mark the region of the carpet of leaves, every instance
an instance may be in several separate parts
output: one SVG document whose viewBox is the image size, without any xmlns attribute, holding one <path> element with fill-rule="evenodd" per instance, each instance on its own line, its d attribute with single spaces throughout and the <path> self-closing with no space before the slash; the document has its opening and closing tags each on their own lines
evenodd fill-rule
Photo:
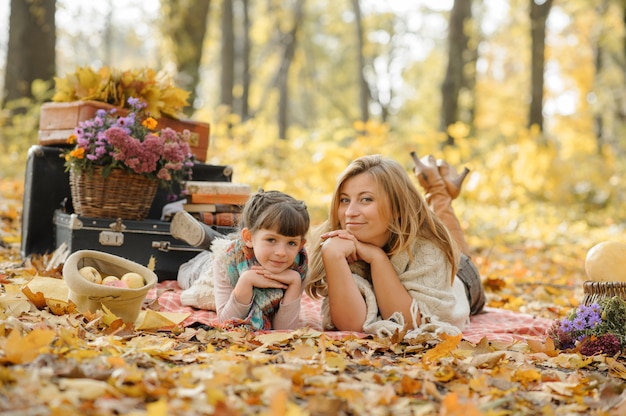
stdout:
<svg viewBox="0 0 626 416">
<path fill-rule="evenodd" d="M 107 319 L 101 314 L 79 314 L 69 310 L 55 310 L 22 301 L 19 308 L 0 306 L 0 415 L 50 415 L 73 414 L 96 415 L 443 415 L 617 415 L 626 413 L 626 359 L 601 355 L 586 358 L 575 351 L 555 351 L 545 339 L 531 339 L 509 343 L 491 342 L 485 339 L 475 345 L 457 337 L 423 337 L 409 341 L 348 337 L 338 339 L 311 329 L 257 334 L 203 327 L 145 331 Z M 554 319 L 564 315 L 581 300 L 582 264 L 587 247 L 550 237 L 551 245 L 528 239 L 489 246 L 480 241 L 472 241 L 488 293 L 489 305 Z M 4 181 L 0 183 L 0 297 L 19 294 L 21 286 L 37 275 L 62 278 L 60 267 L 50 267 L 50 255 L 19 258 L 21 183 Z"/>
</svg>

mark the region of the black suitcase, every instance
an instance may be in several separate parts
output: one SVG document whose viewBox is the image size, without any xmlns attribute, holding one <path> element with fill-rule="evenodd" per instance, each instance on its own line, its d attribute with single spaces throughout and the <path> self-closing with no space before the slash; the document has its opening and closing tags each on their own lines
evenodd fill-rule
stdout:
<svg viewBox="0 0 626 416">
<path fill-rule="evenodd" d="M 65 243 L 70 253 L 84 249 L 96 250 L 120 256 L 136 262 L 147 267 L 152 256 L 155 260 L 155 266 L 154 271 L 159 281 L 176 279 L 179 266 L 199 253 L 201 249 L 187 245 L 183 242 L 172 237 L 168 222 L 152 219 L 140 220 L 129 220 L 85 217 L 56 210 L 54 216 L 55 235 L 57 247 Z M 235 230 L 230 227 L 212 227 L 222 234 L 227 234 Z"/>
<path fill-rule="evenodd" d="M 43 254 L 55 250 L 55 241 L 52 220 L 55 211 L 71 199 L 70 194 L 69 173 L 65 171 L 62 155 L 62 147 L 34 145 L 29 149 L 26 166 L 24 186 L 21 233 L 20 255 L 24 258 L 33 253 Z"/>
<path fill-rule="evenodd" d="M 20 253 L 23 259 L 32 254 L 43 254 L 53 252 L 58 246 L 56 239 L 54 221 L 55 212 L 58 208 L 69 214 L 73 213 L 69 180 L 69 173 L 65 172 L 64 161 L 62 157 L 62 151 L 67 147 L 61 146 L 50 146 L 34 145 L 29 149 L 26 167 L 24 187 Z M 229 166 L 195 163 L 192 169 L 192 178 L 195 180 L 232 182 L 233 169 Z M 169 202 L 167 190 L 159 188 L 146 219 L 158 221 L 161 217 L 163 206 Z M 163 223 L 162 228 L 169 227 L 169 223 Z M 179 193 L 180 189 L 175 187 L 174 191 Z M 99 249 L 95 246 L 87 248 Z"/>
</svg>

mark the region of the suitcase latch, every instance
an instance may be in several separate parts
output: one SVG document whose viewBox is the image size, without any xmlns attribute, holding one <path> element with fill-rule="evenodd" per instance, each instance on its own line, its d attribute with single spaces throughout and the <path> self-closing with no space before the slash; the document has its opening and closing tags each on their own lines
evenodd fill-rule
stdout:
<svg viewBox="0 0 626 416">
<path fill-rule="evenodd" d="M 108 224 L 112 231 L 104 231 L 100 232 L 99 237 L 99 243 L 103 246 L 122 246 L 124 243 L 124 235 L 122 232 L 126 227 L 122 222 L 122 218 L 118 218 L 114 223 Z"/>
<path fill-rule="evenodd" d="M 198 252 L 202 251 L 202 249 L 194 247 L 189 246 L 185 246 L 173 245 L 168 241 L 152 241 L 152 248 L 158 249 L 160 251 L 166 252 L 175 251 L 194 252 Z"/>
</svg>

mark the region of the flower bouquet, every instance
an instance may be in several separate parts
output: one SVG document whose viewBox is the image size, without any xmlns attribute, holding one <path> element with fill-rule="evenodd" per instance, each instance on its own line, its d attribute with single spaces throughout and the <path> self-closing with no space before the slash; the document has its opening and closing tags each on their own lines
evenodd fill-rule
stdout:
<svg viewBox="0 0 626 416">
<path fill-rule="evenodd" d="M 601 354 L 614 355 L 620 353 L 626 346 L 626 306 L 626 302 L 621 297 L 615 296 L 585 305 L 580 305 L 565 318 L 555 321 L 547 333 L 557 349 L 566 350 L 574 349 L 587 356 Z"/>
<path fill-rule="evenodd" d="M 165 115 L 175 118 L 179 118 L 183 108 L 188 105 L 189 92 L 175 86 L 171 78 L 163 72 L 157 72 L 149 68 L 133 69 L 122 71 L 104 66 L 97 70 L 88 66 L 78 67 L 75 72 L 69 73 L 64 77 L 55 77 L 55 93 L 52 99 L 55 102 L 70 102 L 80 100 L 89 100 L 101 102 L 124 108 L 130 108 L 128 98 L 133 97 L 141 99 L 146 104 L 146 111 L 153 117 L 157 119 Z"/>
<path fill-rule="evenodd" d="M 146 104 L 139 99 L 130 97 L 128 101 L 130 111 L 125 115 L 118 115 L 116 108 L 109 110 L 98 110 L 94 118 L 80 122 L 67 142 L 75 146 L 65 152 L 65 166 L 70 172 L 70 185 L 74 210 L 80 215 L 95 217 L 104 217 L 134 219 L 144 219 L 148 212 L 158 186 L 168 189 L 174 200 L 173 185 L 191 178 L 193 159 L 189 144 L 189 131 L 177 132 L 170 128 L 165 128 L 158 132 L 154 131 L 158 121 L 144 113 Z"/>
</svg>

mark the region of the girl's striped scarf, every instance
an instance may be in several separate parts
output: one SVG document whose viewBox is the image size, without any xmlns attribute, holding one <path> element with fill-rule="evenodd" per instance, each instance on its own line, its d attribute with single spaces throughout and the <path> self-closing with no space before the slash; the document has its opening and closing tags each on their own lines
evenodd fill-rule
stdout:
<svg viewBox="0 0 626 416">
<path fill-rule="evenodd" d="M 247 317 L 243 319 L 233 319 L 227 322 L 226 325 L 239 326 L 246 326 L 253 330 L 268 329 L 272 329 L 272 320 L 278 310 L 281 301 L 284 295 L 284 289 L 268 288 L 255 288 L 253 290 L 253 299 L 251 308 Z M 232 287 L 235 287 L 242 273 L 248 270 L 254 265 L 259 264 L 254 255 L 253 249 L 246 246 L 241 238 L 237 238 L 226 251 L 226 272 Z M 302 248 L 296 257 L 290 269 L 297 271 L 300 275 L 303 281 L 306 276 L 308 265 L 306 250 Z"/>
</svg>

